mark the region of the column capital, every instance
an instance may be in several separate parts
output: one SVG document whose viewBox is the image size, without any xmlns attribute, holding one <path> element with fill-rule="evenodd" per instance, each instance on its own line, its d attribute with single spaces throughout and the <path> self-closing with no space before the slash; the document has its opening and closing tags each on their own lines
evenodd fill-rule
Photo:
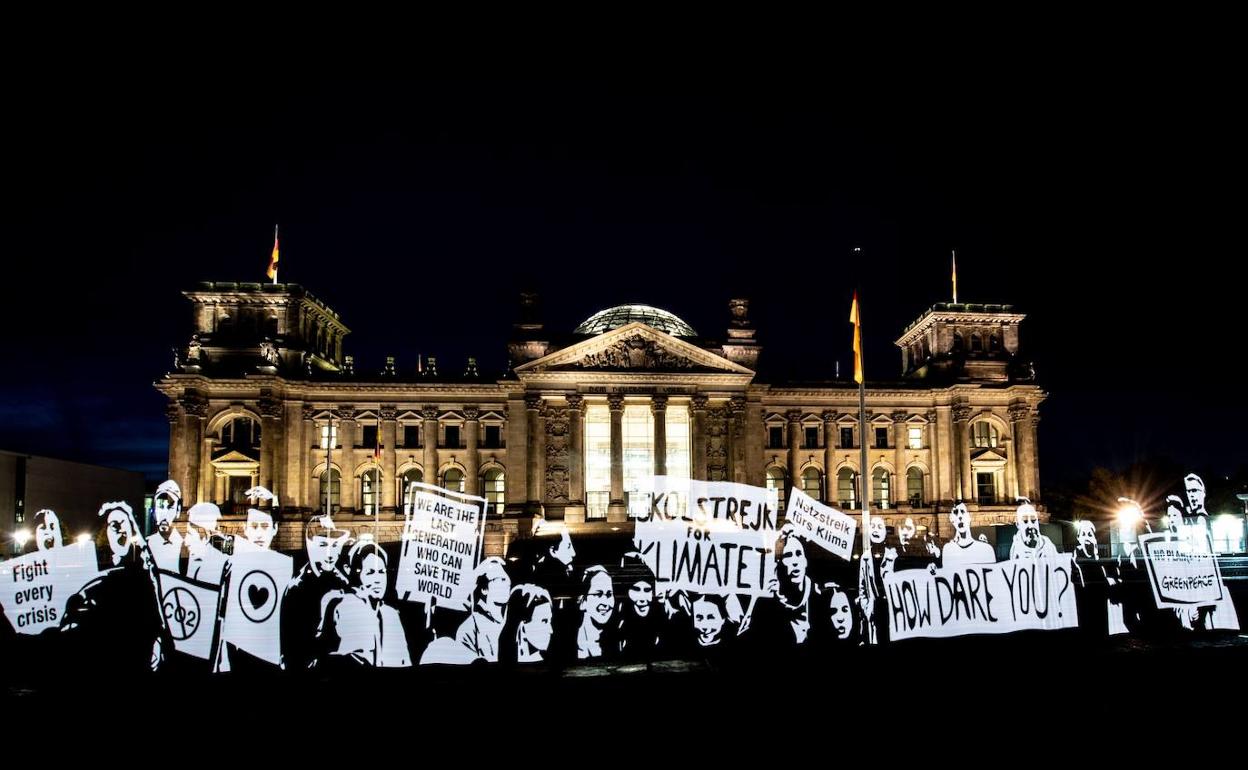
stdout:
<svg viewBox="0 0 1248 770">
<path fill-rule="evenodd" d="M 926 418 L 930 424 L 935 424 L 937 420 L 938 413 L 935 409 L 931 409 L 926 412 Z"/>
<path fill-rule="evenodd" d="M 578 393 L 571 393 L 566 395 L 568 409 L 578 411 L 583 410 L 583 404 L 584 400 L 583 396 Z"/>
<path fill-rule="evenodd" d="M 1032 414 L 1032 409 L 1028 404 L 1022 403 L 1010 405 L 1008 412 L 1009 418 L 1012 423 L 1018 423 L 1027 420 Z"/>
<path fill-rule="evenodd" d="M 202 418 L 206 417 L 208 409 L 208 403 L 207 399 L 201 396 L 193 395 L 184 395 L 178 402 L 187 416 L 193 416 Z"/>
<path fill-rule="evenodd" d="M 303 404 L 301 410 L 301 418 L 305 421 L 313 421 L 316 411 L 312 405 L 308 404 Z"/>
<path fill-rule="evenodd" d="M 438 418 L 438 410 L 436 406 L 426 405 L 427 406 L 422 406 L 421 411 L 422 418 L 427 421 L 436 421 Z"/>
<path fill-rule="evenodd" d="M 540 394 L 534 393 L 525 393 L 525 404 L 526 410 L 533 411 L 538 411 L 542 406 L 543 400 Z"/>
<path fill-rule="evenodd" d="M 834 424 L 838 416 L 837 412 L 833 410 L 823 410 L 820 415 L 824 424 L 829 425 Z"/>
<path fill-rule="evenodd" d="M 953 418 L 956 422 L 963 423 L 969 422 L 971 416 L 972 410 L 971 406 L 967 404 L 957 404 L 952 406 L 952 412 Z"/>
<path fill-rule="evenodd" d="M 655 394 L 651 396 L 651 412 L 656 415 L 665 412 L 668 404 L 668 396 L 665 394 Z"/>
<path fill-rule="evenodd" d="M 258 410 L 262 418 L 279 419 L 283 416 L 283 405 L 280 400 L 273 398 L 264 398 L 259 401 L 257 405 Z"/>
<path fill-rule="evenodd" d="M 398 411 L 396 405 L 390 404 L 382 404 L 378 411 L 379 419 L 387 421 L 392 421 L 397 419 Z"/>
<path fill-rule="evenodd" d="M 693 412 L 707 411 L 709 398 L 704 394 L 698 393 L 691 396 L 691 408 Z"/>
<path fill-rule="evenodd" d="M 908 417 L 908 413 L 901 411 L 894 411 L 891 416 L 894 423 L 904 423 Z"/>
<path fill-rule="evenodd" d="M 729 403 L 729 408 L 734 414 L 743 413 L 746 408 L 746 396 L 738 394 L 731 397 Z"/>
<path fill-rule="evenodd" d="M 176 401 L 169 401 L 166 406 L 166 414 L 167 418 L 170 423 L 175 423 L 181 418 L 181 409 L 179 405 Z"/>
<path fill-rule="evenodd" d="M 607 395 L 608 405 L 611 412 L 622 412 L 624 405 L 624 397 L 622 394 L 615 393 Z"/>
<path fill-rule="evenodd" d="M 478 421 L 480 413 L 479 407 L 475 405 L 463 407 L 463 414 L 466 421 Z"/>
<path fill-rule="evenodd" d="M 340 420 L 345 421 L 354 421 L 357 413 L 357 410 L 352 405 L 342 405 L 333 410 L 334 415 Z"/>
<path fill-rule="evenodd" d="M 785 415 L 787 420 L 790 424 L 796 424 L 800 422 L 802 413 L 801 410 L 795 409 L 786 411 Z"/>
</svg>

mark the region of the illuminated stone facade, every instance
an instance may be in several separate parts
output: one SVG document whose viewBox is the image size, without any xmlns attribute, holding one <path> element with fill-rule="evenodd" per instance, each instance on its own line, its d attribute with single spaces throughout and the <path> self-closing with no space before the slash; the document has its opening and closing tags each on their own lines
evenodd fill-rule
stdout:
<svg viewBox="0 0 1248 770">
<path fill-rule="evenodd" d="M 645 503 L 631 492 L 640 477 L 654 472 L 767 486 L 786 496 L 792 484 L 839 507 L 857 509 L 860 441 L 867 440 L 872 508 L 894 525 L 909 517 L 935 534 L 949 533 L 944 513 L 958 500 L 968 501 L 976 526 L 1011 523 L 1018 495 L 1040 502 L 1036 424 L 1044 395 L 1018 351 L 1022 315 L 1000 305 L 935 305 L 898 338 L 903 372 L 896 381 L 868 383 L 868 435 L 859 435 L 857 387 L 849 380 L 800 385 L 757 381 L 760 346 L 744 299 L 729 302 L 729 325 L 722 339 L 705 339 L 673 314 L 645 306 L 622 306 L 597 313 L 570 334 L 554 334 L 542 324 L 535 296 L 525 295 L 509 347 L 510 371 L 485 378 L 472 360 L 451 370 L 431 360 L 402 371 L 390 360 L 380 372 L 359 373 L 341 345 L 349 330 L 335 312 L 297 285 L 207 283 L 186 294 L 194 306 L 194 336 L 176 352 L 176 368 L 155 385 L 169 399 L 170 475 L 182 485 L 186 507 L 197 501 L 217 502 L 233 528 L 247 487 L 259 483 L 281 498 L 279 545 L 299 548 L 302 519 L 326 506 L 325 469 L 331 466 L 330 502 L 344 524 L 397 537 L 406 481 L 423 480 L 487 497 L 492 502 L 486 545 L 497 554 L 510 540 L 532 531 L 535 515 L 566 522 L 573 531 L 628 532 L 631 506 Z"/>
</svg>

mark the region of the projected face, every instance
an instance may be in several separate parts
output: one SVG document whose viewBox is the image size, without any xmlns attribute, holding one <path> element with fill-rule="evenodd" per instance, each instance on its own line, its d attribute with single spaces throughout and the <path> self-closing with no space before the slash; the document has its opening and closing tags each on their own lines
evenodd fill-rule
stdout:
<svg viewBox="0 0 1248 770">
<path fill-rule="evenodd" d="M 245 535 L 248 541 L 262 549 L 269 549 L 276 532 L 277 528 L 270 513 L 256 509 L 249 509 L 245 530 Z"/>
<path fill-rule="evenodd" d="M 551 555 L 557 560 L 566 566 L 571 566 L 572 562 L 575 557 L 576 553 L 572 543 L 570 535 L 566 529 L 561 531 L 559 544 L 551 549 Z"/>
<path fill-rule="evenodd" d="M 547 602 L 535 607 L 530 621 L 520 624 L 519 633 L 520 642 L 526 643 L 535 651 L 546 651 L 549 647 L 552 636 L 552 621 L 553 613 L 551 604 Z"/>
<path fill-rule="evenodd" d="M 485 567 L 484 573 L 488 580 L 488 586 L 485 593 L 485 602 L 501 607 L 506 606 L 511 592 L 511 581 L 502 565 L 496 562 L 489 562 Z"/>
<path fill-rule="evenodd" d="M 375 554 L 369 554 L 363 561 L 361 565 L 360 576 L 361 591 L 368 597 L 379 600 L 384 597 L 387 584 L 387 569 L 385 561 Z"/>
<path fill-rule="evenodd" d="M 180 513 L 181 507 L 179 503 L 170 496 L 162 494 L 157 496 L 154 501 L 154 517 L 157 530 L 163 539 L 168 540 L 172 532 L 174 522 Z"/>
<path fill-rule="evenodd" d="M 114 510 L 108 514 L 106 521 L 106 532 L 110 551 L 115 562 L 124 557 L 129 551 L 131 539 L 135 536 L 130 526 L 129 518 L 124 511 Z"/>
<path fill-rule="evenodd" d="M 43 551 L 59 547 L 63 544 L 63 536 L 59 519 L 55 513 L 49 510 L 44 513 L 42 519 L 35 528 L 34 533 L 36 546 L 39 551 Z"/>
<path fill-rule="evenodd" d="M 186 534 L 185 542 L 189 553 L 192 558 L 202 558 L 206 553 L 211 536 L 211 531 L 207 528 L 199 524 L 187 521 Z"/>
<path fill-rule="evenodd" d="M 598 573 L 592 578 L 588 593 L 582 600 L 582 609 L 596 625 L 603 626 L 610 621 L 614 605 L 614 594 L 611 579 L 607 573 Z"/>
<path fill-rule="evenodd" d="M 346 539 L 346 534 L 339 537 L 333 537 L 323 534 L 318 534 L 306 540 L 306 548 L 313 571 L 317 574 L 332 572 L 335 568 L 341 556 L 341 552 Z"/>
<path fill-rule="evenodd" d="M 885 542 L 887 530 L 885 520 L 879 517 L 872 517 L 870 521 L 869 539 L 872 544 L 881 544 Z"/>
<path fill-rule="evenodd" d="M 805 579 L 808 565 L 804 547 L 800 540 L 796 537 L 789 537 L 785 539 L 781 559 L 781 573 L 787 583 L 793 586 L 801 586 Z"/>
<path fill-rule="evenodd" d="M 1019 507 L 1016 517 L 1016 524 L 1018 532 L 1024 544 L 1029 548 L 1038 547 L 1040 535 L 1038 514 L 1029 504 Z"/>
<path fill-rule="evenodd" d="M 705 598 L 699 598 L 694 602 L 692 607 L 694 626 L 699 644 L 703 646 L 711 646 L 719 643 L 725 623 L 725 619 L 718 606 Z"/>
<path fill-rule="evenodd" d="M 646 581 L 638 581 L 631 586 L 628 591 L 628 597 L 633 607 L 635 614 L 640 617 L 647 617 L 653 605 L 654 595 L 654 588 L 652 584 Z"/>
<path fill-rule="evenodd" d="M 1186 481 L 1185 489 L 1189 510 L 1194 513 L 1203 512 L 1205 509 L 1205 499 L 1206 495 L 1203 481 L 1198 477 L 1194 476 L 1190 476 Z"/>
<path fill-rule="evenodd" d="M 844 591 L 836 591 L 830 599 L 829 614 L 832 629 L 837 639 L 844 640 L 849 638 L 853 625 L 852 612 L 849 597 Z"/>
<path fill-rule="evenodd" d="M 958 503 L 951 509 L 950 516 L 951 523 L 954 528 L 957 535 L 962 538 L 970 537 L 971 532 L 970 523 L 971 517 L 969 511 L 964 503 Z"/>
<path fill-rule="evenodd" d="M 907 517 L 898 531 L 898 535 L 899 541 L 904 548 L 913 538 L 916 532 L 916 527 L 912 519 Z"/>
<path fill-rule="evenodd" d="M 1083 551 L 1090 554 L 1096 552 L 1096 536 L 1094 524 L 1090 521 L 1079 521 L 1077 532 L 1077 540 L 1079 548 Z"/>
</svg>

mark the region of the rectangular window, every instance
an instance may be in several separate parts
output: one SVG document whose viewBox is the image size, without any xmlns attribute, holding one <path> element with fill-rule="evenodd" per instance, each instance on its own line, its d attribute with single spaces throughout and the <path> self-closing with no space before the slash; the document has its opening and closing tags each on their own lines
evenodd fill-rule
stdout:
<svg viewBox="0 0 1248 770">
<path fill-rule="evenodd" d="M 769 426 L 768 431 L 768 448 L 775 449 L 785 448 L 784 435 L 784 428 L 781 426 Z"/>
<path fill-rule="evenodd" d="M 359 446 L 370 449 L 374 448 L 377 444 L 378 430 L 377 425 L 362 425 L 361 440 Z"/>
<path fill-rule="evenodd" d="M 415 425 L 405 425 L 403 428 L 403 447 L 414 448 L 419 446 L 419 428 Z"/>
<path fill-rule="evenodd" d="M 818 448 L 818 427 L 804 427 L 804 446 L 807 448 Z"/>
<path fill-rule="evenodd" d="M 328 424 L 323 424 L 320 429 L 320 449 L 329 449 L 331 445 L 337 448 L 338 434 L 338 425 L 331 426 Z"/>
<path fill-rule="evenodd" d="M 685 479 L 691 478 L 691 437 L 689 408 L 684 405 L 671 405 L 666 411 L 665 427 L 666 443 L 665 460 L 667 476 Z"/>
<path fill-rule="evenodd" d="M 853 427 L 842 427 L 840 430 L 840 444 L 841 448 L 854 448 L 853 431 Z"/>
<path fill-rule="evenodd" d="M 485 425 L 484 448 L 488 448 L 492 449 L 501 448 L 501 434 L 502 426 L 498 425 Z"/>
<path fill-rule="evenodd" d="M 445 448 L 461 448 L 460 441 L 460 430 L 459 426 L 453 425 L 448 425 L 445 429 Z"/>
<path fill-rule="evenodd" d="M 623 482 L 630 516 L 639 512 L 644 513 L 649 509 L 649 498 L 647 492 L 651 487 L 651 479 L 654 474 L 654 441 L 653 416 L 649 404 L 630 404 L 625 406 L 622 422 L 623 454 Z"/>
<path fill-rule="evenodd" d="M 996 494 L 995 473 L 989 472 L 980 472 L 976 474 L 977 485 L 978 501 L 982 505 L 992 505 L 996 503 Z"/>
<path fill-rule="evenodd" d="M 910 427 L 908 430 L 908 445 L 909 449 L 916 450 L 923 448 L 922 429 L 921 427 Z"/>
<path fill-rule="evenodd" d="M 875 448 L 888 448 L 888 428 L 878 427 L 875 430 Z"/>
<path fill-rule="evenodd" d="M 587 515 L 587 520 L 606 520 L 610 491 L 610 414 L 606 404 L 590 404 L 586 406 L 584 422 L 584 460 Z"/>
</svg>

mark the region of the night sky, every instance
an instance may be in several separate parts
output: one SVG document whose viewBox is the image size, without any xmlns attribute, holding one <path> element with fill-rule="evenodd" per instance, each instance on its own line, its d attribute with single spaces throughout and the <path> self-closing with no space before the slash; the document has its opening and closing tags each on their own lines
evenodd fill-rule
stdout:
<svg viewBox="0 0 1248 770">
<path fill-rule="evenodd" d="M 1009 303 L 1029 315 L 1021 339 L 1050 398 L 1041 410 L 1041 475 L 1046 482 L 1160 456 L 1222 474 L 1248 463 L 1243 427 L 1244 125 L 1223 83 L 1155 70 L 1057 71 L 963 80 L 910 77 L 896 83 L 851 86 L 833 79 L 673 77 L 627 81 L 292 82 L 248 79 L 77 73 L 71 82 L 21 84 L 9 100 L 18 136 L 10 144 L 2 297 L 8 317 L 0 330 L 0 447 L 164 474 L 168 435 L 163 399 L 152 387 L 190 333 L 189 303 L 179 294 L 201 280 L 263 281 L 275 222 L 282 226 L 281 280 L 303 284 L 342 314 L 358 370 L 378 369 L 387 353 L 414 368 L 417 354 L 436 355 L 444 372 L 474 354 L 489 371 L 502 368 L 520 286 L 540 292 L 549 329 L 567 331 L 598 309 L 631 300 L 668 308 L 710 338 L 724 335 L 729 297 L 750 297 L 767 371 L 819 379 L 850 362 L 849 298 L 856 286 L 862 294 L 869 380 L 900 376 L 896 336 L 931 303 L 949 300 L 949 251 L 957 247 L 961 301 Z"/>
</svg>

